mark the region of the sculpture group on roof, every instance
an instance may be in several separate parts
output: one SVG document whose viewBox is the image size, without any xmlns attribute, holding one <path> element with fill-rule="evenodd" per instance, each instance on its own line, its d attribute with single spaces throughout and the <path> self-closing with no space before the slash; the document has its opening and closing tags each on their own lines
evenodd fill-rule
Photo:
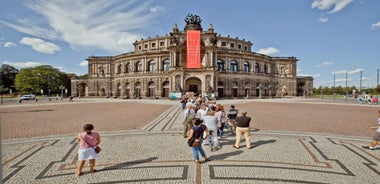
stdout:
<svg viewBox="0 0 380 184">
<path fill-rule="evenodd" d="M 191 24 L 200 25 L 202 21 L 203 20 L 199 17 L 201 16 L 191 14 L 189 13 L 184 20 L 185 20 L 186 24 L 189 25 Z"/>
</svg>

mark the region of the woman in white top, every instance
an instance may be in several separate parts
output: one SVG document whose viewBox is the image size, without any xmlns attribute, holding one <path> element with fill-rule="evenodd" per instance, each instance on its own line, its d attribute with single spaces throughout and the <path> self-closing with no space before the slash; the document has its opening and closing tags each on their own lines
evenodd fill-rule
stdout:
<svg viewBox="0 0 380 184">
<path fill-rule="evenodd" d="M 208 138 L 214 137 L 215 140 L 214 141 L 219 145 L 217 136 L 217 132 L 218 126 L 217 127 L 218 119 L 215 115 L 215 111 L 209 110 L 206 116 L 204 116 L 203 121 L 204 125 L 208 128 L 209 131 L 212 136 L 208 136 L 210 137 Z M 212 141 L 209 139 L 208 142 Z"/>
</svg>

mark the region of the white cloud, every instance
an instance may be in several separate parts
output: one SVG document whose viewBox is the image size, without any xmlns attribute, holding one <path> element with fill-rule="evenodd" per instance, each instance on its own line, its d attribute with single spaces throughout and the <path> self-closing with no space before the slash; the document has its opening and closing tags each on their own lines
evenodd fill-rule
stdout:
<svg viewBox="0 0 380 184">
<path fill-rule="evenodd" d="M 338 75 L 341 74 L 345 74 L 349 72 L 346 70 L 339 70 L 341 71 L 335 71 L 331 73 Z"/>
<path fill-rule="evenodd" d="M 4 61 L 3 64 L 7 64 L 16 68 L 21 69 L 21 68 L 34 67 L 41 65 L 43 65 L 43 63 L 35 62 L 29 61 L 31 62 L 18 62 Z"/>
<path fill-rule="evenodd" d="M 316 8 L 320 10 L 326 10 L 333 9 L 328 12 L 329 13 L 335 13 L 340 11 L 353 1 L 354 0 L 314 0 L 311 6 L 312 8 Z"/>
<path fill-rule="evenodd" d="M 354 69 L 356 70 L 349 71 L 348 74 L 354 74 L 359 73 L 364 70 L 362 69 Z"/>
<path fill-rule="evenodd" d="M 322 23 L 327 22 L 328 22 L 328 18 L 319 18 L 318 21 Z"/>
<path fill-rule="evenodd" d="M 81 62 L 80 61 L 79 66 L 83 66 L 87 67 L 88 65 L 88 61 L 86 60 Z"/>
<path fill-rule="evenodd" d="M 345 70 L 335 71 L 331 73 L 338 75 L 341 74 L 348 74 L 349 75 L 359 73 L 364 70 L 362 69 L 357 69 L 350 71 Z"/>
<path fill-rule="evenodd" d="M 153 6 L 153 1 L 127 1 L 121 0 L 117 1 L 101 0 L 94 1 L 92 0 L 70 1 L 55 0 L 47 1 L 40 0 L 31 2 L 28 7 L 36 13 L 40 15 L 41 19 L 37 20 L 23 17 L 15 23 L 0 21 L 6 25 L 20 32 L 51 40 L 57 40 L 67 42 L 72 49 L 100 49 L 114 53 L 118 53 L 132 50 L 133 46 L 132 43 L 142 37 L 136 30 L 148 28 L 152 26 L 148 23 L 159 14 L 165 11 L 164 7 L 158 6 Z"/>
<path fill-rule="evenodd" d="M 371 25 L 371 28 L 374 29 L 379 29 L 380 27 L 380 21 L 378 21 L 378 22 Z"/>
<path fill-rule="evenodd" d="M 17 45 L 15 43 L 11 42 L 6 42 L 2 45 L 5 47 L 14 47 Z"/>
<path fill-rule="evenodd" d="M 281 51 L 273 47 L 269 47 L 267 48 L 263 48 L 258 50 L 257 53 L 263 54 L 266 55 L 272 55 L 276 54 L 280 52 Z"/>
<path fill-rule="evenodd" d="M 329 66 L 334 64 L 334 62 L 324 61 L 326 62 L 321 63 L 323 64 L 318 64 L 317 67 L 324 67 Z"/>
<path fill-rule="evenodd" d="M 44 41 L 44 40 L 37 38 L 35 38 L 25 37 L 21 39 L 19 43 L 31 46 L 33 50 L 43 53 L 49 54 L 53 54 L 57 51 L 60 51 L 60 47 L 56 45 L 53 43 Z"/>
</svg>

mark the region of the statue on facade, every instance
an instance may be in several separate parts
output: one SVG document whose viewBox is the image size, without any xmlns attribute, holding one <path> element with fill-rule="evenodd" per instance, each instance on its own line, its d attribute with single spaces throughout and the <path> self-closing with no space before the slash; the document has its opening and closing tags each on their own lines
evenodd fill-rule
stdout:
<svg viewBox="0 0 380 184">
<path fill-rule="evenodd" d="M 170 44 L 173 45 L 178 45 L 178 40 L 177 36 L 173 35 L 174 36 L 171 36 L 170 40 Z"/>
<path fill-rule="evenodd" d="M 185 31 L 188 30 L 202 30 L 201 24 L 202 20 L 200 17 L 201 16 L 191 14 L 189 13 L 184 20 L 186 23 Z"/>
<path fill-rule="evenodd" d="M 203 20 L 199 17 L 201 16 L 191 14 L 189 13 L 184 20 L 185 20 L 185 21 L 187 25 L 191 24 L 200 25 L 202 21 Z"/>
</svg>

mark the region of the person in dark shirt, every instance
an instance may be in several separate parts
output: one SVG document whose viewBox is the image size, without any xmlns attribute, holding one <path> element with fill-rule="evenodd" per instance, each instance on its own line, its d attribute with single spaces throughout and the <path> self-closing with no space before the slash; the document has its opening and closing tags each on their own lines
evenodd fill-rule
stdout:
<svg viewBox="0 0 380 184">
<path fill-rule="evenodd" d="M 238 115 L 238 111 L 235 107 L 234 105 L 229 106 L 231 107 L 231 108 L 228 113 L 227 118 L 228 116 L 228 121 L 230 132 L 231 134 L 235 134 L 236 132 L 236 119 Z"/>
<path fill-rule="evenodd" d="M 234 146 L 233 147 L 237 149 L 239 149 L 242 136 L 244 135 L 246 143 L 246 147 L 249 149 L 251 149 L 250 134 L 250 124 L 251 118 L 247 116 L 247 112 L 246 111 L 242 111 L 241 114 L 241 116 L 237 117 L 236 122 L 236 142 Z"/>
</svg>

